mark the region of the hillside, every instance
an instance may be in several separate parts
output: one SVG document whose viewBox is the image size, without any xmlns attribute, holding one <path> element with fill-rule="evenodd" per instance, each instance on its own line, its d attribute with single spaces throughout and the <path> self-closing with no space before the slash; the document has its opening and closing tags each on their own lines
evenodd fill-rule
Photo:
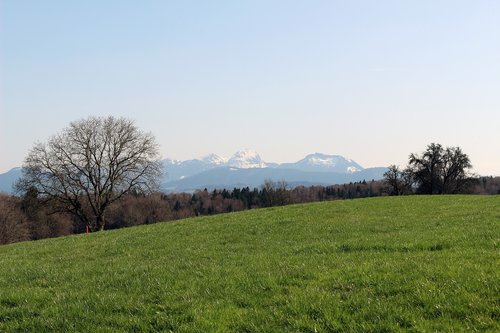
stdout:
<svg viewBox="0 0 500 333">
<path fill-rule="evenodd" d="M 315 203 L 241 212 L 92 234 L 87 239 L 84 235 L 0 246 L 0 331 L 93 331 L 258 332 L 409 331 L 499 331 L 499 287 L 500 196 L 414 196 L 410 197 L 391 197 Z"/>
</svg>

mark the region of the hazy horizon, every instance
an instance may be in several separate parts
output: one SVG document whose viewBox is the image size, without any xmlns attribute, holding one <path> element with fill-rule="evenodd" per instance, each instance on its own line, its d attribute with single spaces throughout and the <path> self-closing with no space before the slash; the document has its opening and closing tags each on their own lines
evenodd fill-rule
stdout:
<svg viewBox="0 0 500 333">
<path fill-rule="evenodd" d="M 132 118 L 142 130 L 151 131 L 160 143 L 163 158 L 187 160 L 213 153 L 227 157 L 242 149 L 255 149 L 266 162 L 296 162 L 308 154 L 317 152 L 350 158 L 366 168 L 393 164 L 406 165 L 409 153 L 421 153 L 430 142 L 461 147 L 470 158 L 476 173 L 483 175 L 500 175 L 500 43 L 500 2 L 486 1 L 319 1 L 315 3 L 294 1 L 205 2 L 125 1 L 45 2 L 0 0 L 0 174 L 20 165 L 35 141 L 45 141 L 73 121 L 92 116 L 112 116 Z"/>
</svg>

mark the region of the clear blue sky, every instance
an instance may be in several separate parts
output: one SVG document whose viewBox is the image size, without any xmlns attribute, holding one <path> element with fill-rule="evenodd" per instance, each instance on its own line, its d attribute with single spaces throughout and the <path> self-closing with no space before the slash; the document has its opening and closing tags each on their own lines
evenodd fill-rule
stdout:
<svg viewBox="0 0 500 333">
<path fill-rule="evenodd" d="M 500 0 L 319 1 L 56 1 L 0 0 L 0 173 L 20 164 L 35 140 L 44 141 L 72 121 L 90 116 L 112 115 L 133 118 L 142 129 L 153 132 L 161 145 L 162 156 L 186 160 L 213 152 L 225 157 L 242 148 L 255 149 L 266 161 L 295 161 L 312 152 L 345 155 L 366 167 L 405 163 L 410 152 L 421 152 L 429 142 L 439 142 L 446 146 L 460 146 L 471 157 L 476 173 L 500 175 Z"/>
</svg>

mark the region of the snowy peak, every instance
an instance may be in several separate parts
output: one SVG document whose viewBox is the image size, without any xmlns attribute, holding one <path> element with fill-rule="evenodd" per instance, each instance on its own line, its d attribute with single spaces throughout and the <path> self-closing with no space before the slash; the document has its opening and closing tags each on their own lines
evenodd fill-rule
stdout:
<svg viewBox="0 0 500 333">
<path fill-rule="evenodd" d="M 245 183 L 245 179 L 237 177 L 244 175 L 262 175 L 255 183 L 247 183 L 252 185 L 261 184 L 264 179 L 274 179 L 279 180 L 284 179 L 295 182 L 306 179 L 301 177 L 308 173 L 307 184 L 320 183 L 344 182 L 348 179 L 370 179 L 381 178 L 385 168 L 378 170 L 365 169 L 355 162 L 338 155 L 330 155 L 319 153 L 311 154 L 294 163 L 284 163 L 280 164 L 264 162 L 257 152 L 250 150 L 243 150 L 236 153 L 229 159 L 213 154 L 196 159 L 183 160 L 166 159 L 162 161 L 165 168 L 165 172 L 163 180 L 163 184 L 179 181 L 186 181 L 193 178 L 193 182 L 209 172 L 222 175 L 223 179 L 207 179 L 192 188 L 203 188 L 207 185 L 232 186 L 240 186 Z M 21 170 L 17 168 L 0 175 L 0 192 L 12 192 L 12 186 L 21 175 Z"/>
<path fill-rule="evenodd" d="M 280 164 L 264 162 L 260 156 L 256 151 L 245 149 L 237 152 L 228 159 L 215 154 L 210 154 L 198 159 L 194 159 L 183 161 L 168 159 L 164 160 L 164 164 L 166 168 L 167 178 L 170 181 L 181 179 L 192 176 L 205 171 L 223 167 L 235 169 L 258 169 L 267 168 L 294 169 L 302 171 L 315 172 L 331 172 L 352 174 L 364 170 L 361 166 L 355 162 L 338 155 L 329 155 L 320 153 L 316 153 L 308 155 L 300 161 L 293 163 L 286 163 Z"/>
<path fill-rule="evenodd" d="M 205 156 L 200 159 L 194 159 L 182 161 L 168 158 L 163 161 L 166 166 L 176 166 L 197 165 L 206 167 L 213 166 L 218 166 L 223 165 L 227 163 L 227 159 L 221 157 L 215 154 L 212 154 Z"/>
<path fill-rule="evenodd" d="M 214 154 L 210 154 L 205 156 L 201 159 L 205 164 L 219 165 L 223 165 L 227 163 L 227 159 L 219 156 L 220 155 Z"/>
<path fill-rule="evenodd" d="M 293 168 L 305 171 L 326 171 L 330 172 L 351 173 L 357 172 L 363 170 L 364 168 L 355 162 L 342 156 L 338 155 L 330 155 L 319 153 L 315 153 L 306 156 L 305 158 L 295 163 L 289 163 L 282 165 L 282 167 Z"/>
<path fill-rule="evenodd" d="M 258 153 L 252 150 L 243 150 L 236 153 L 228 160 L 227 165 L 231 167 L 238 168 L 245 168 L 243 169 L 252 168 L 263 168 L 267 167 L 266 163 L 263 161 Z"/>
<path fill-rule="evenodd" d="M 335 167 L 338 163 L 343 161 L 345 160 L 342 156 L 334 155 L 328 155 L 320 153 L 314 153 L 316 154 L 311 154 L 306 156 L 303 160 L 299 161 L 299 163 L 303 162 L 309 165 L 315 165 L 328 166 Z"/>
<path fill-rule="evenodd" d="M 229 160 L 216 154 L 210 154 L 198 159 L 194 159 L 182 161 L 170 159 L 164 160 L 164 163 L 166 171 L 166 178 L 170 181 L 183 179 L 211 169 L 222 167 L 230 167 L 239 169 L 258 168 L 263 168 L 268 166 L 255 151 L 245 150 L 236 153 Z"/>
<path fill-rule="evenodd" d="M 349 167 L 347 167 L 347 173 L 353 173 L 361 171 L 363 169 L 356 168 L 358 167 L 351 166 Z"/>
<path fill-rule="evenodd" d="M 218 167 L 227 167 L 243 169 L 260 168 L 287 168 L 298 169 L 304 171 L 325 171 L 330 172 L 353 173 L 363 170 L 364 168 L 355 162 L 340 155 L 329 155 L 321 153 L 310 154 L 301 160 L 294 163 L 285 163 L 281 164 L 264 162 L 256 151 L 247 149 L 237 152 L 228 159 L 215 154 L 210 154 L 198 159 L 183 161 L 168 159 L 164 161 L 167 168 L 170 167 L 170 172 L 172 176 L 178 176 L 175 171 L 178 167 L 183 169 L 182 174 L 184 176 L 190 175 L 197 171 L 203 171 Z M 190 170 L 187 173 L 186 168 Z"/>
<path fill-rule="evenodd" d="M 163 162 L 165 166 L 178 165 L 182 163 L 183 162 L 179 160 L 175 160 L 173 159 L 168 158 L 164 160 L 163 161 Z"/>
</svg>

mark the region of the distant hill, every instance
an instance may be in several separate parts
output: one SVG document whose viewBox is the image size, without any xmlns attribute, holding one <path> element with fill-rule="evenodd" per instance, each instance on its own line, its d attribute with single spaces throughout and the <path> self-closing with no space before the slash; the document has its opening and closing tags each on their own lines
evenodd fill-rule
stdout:
<svg viewBox="0 0 500 333">
<path fill-rule="evenodd" d="M 289 184 L 294 186 L 303 185 L 309 186 L 314 185 L 328 185 L 346 183 L 366 180 L 381 179 L 387 168 L 372 168 L 350 173 L 329 172 L 321 171 L 304 171 L 295 169 L 275 168 L 261 168 L 243 169 L 228 167 L 219 167 L 202 172 L 189 177 L 163 183 L 163 188 L 168 191 L 178 192 L 185 191 L 192 191 L 198 189 L 204 189 L 238 188 L 247 186 L 251 188 L 261 186 L 266 179 L 277 181 L 285 180 Z"/>
<path fill-rule="evenodd" d="M 7 193 L 13 193 L 13 186 L 17 180 L 21 177 L 22 173 L 22 169 L 18 167 L 12 169 L 5 173 L 1 174 L 0 175 L 0 192 Z"/>
</svg>

